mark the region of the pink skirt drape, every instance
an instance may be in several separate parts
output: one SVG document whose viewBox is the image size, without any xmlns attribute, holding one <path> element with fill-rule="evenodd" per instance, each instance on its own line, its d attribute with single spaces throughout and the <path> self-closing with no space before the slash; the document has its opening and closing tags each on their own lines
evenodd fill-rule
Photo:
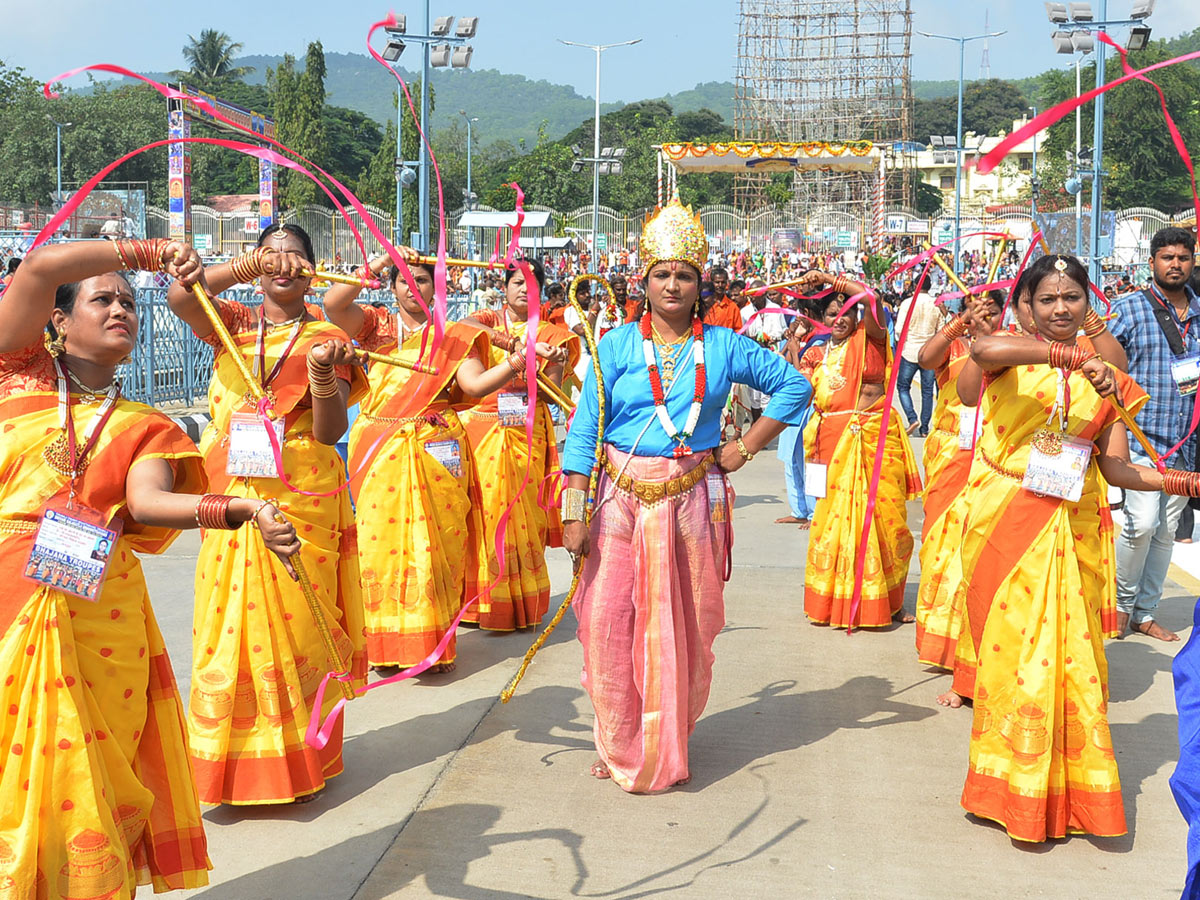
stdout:
<svg viewBox="0 0 1200 900">
<path fill-rule="evenodd" d="M 591 547 L 573 605 L 584 655 L 582 681 L 595 709 L 594 737 L 599 755 L 623 790 L 641 793 L 661 790 L 689 777 L 687 741 L 708 700 L 711 683 L 713 641 L 724 625 L 723 587 L 732 537 L 729 523 L 735 492 L 715 467 L 690 492 L 647 506 L 617 487 L 605 473 L 600 476 L 598 511 L 590 525 Z M 703 462 L 708 452 L 692 454 L 679 460 L 656 457 L 631 457 L 608 446 L 609 459 L 637 481 L 662 482 L 686 473 Z"/>
</svg>

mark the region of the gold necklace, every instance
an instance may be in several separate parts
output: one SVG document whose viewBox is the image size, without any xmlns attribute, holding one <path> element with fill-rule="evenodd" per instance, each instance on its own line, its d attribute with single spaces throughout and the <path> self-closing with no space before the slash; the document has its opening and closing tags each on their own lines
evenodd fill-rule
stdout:
<svg viewBox="0 0 1200 900">
<path fill-rule="evenodd" d="M 115 379 L 110 381 L 108 384 L 100 388 L 93 388 L 84 384 L 68 367 L 64 366 L 67 370 L 68 377 L 77 390 L 80 395 L 81 402 L 90 403 L 98 403 L 104 401 L 115 383 Z"/>
<path fill-rule="evenodd" d="M 304 310 L 299 315 L 287 320 L 279 322 L 275 322 L 267 318 L 264 313 L 263 318 L 268 330 L 272 330 L 296 324 L 305 318 L 308 310 Z"/>
</svg>

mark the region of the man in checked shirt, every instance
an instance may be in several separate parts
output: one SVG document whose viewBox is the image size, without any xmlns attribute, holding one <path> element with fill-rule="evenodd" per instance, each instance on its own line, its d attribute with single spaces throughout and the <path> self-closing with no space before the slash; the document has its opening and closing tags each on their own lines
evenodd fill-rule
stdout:
<svg viewBox="0 0 1200 900">
<path fill-rule="evenodd" d="M 1198 435 L 1190 433 L 1200 375 L 1200 302 L 1188 283 L 1194 266 L 1195 239 L 1188 230 L 1166 226 L 1153 236 L 1150 246 L 1151 281 L 1146 289 L 1119 297 L 1112 305 L 1117 317 L 1109 327 L 1128 355 L 1130 375 L 1151 397 L 1137 418 L 1151 443 L 1169 467 L 1194 471 Z M 1122 638 L 1129 629 L 1163 641 L 1178 641 L 1180 637 L 1154 620 L 1170 562 L 1174 533 L 1188 498 L 1150 492 L 1125 492 L 1123 528 L 1116 542 L 1118 633 Z M 1131 457 L 1135 463 L 1152 465 L 1140 447 L 1131 441 Z"/>
</svg>

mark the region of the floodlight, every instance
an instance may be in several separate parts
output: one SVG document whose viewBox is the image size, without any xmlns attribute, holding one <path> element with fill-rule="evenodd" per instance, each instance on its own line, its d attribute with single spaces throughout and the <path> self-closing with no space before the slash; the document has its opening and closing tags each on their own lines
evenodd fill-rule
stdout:
<svg viewBox="0 0 1200 900">
<path fill-rule="evenodd" d="M 579 159 L 572 160 L 571 171 L 573 173 L 577 173 L 583 171 L 585 165 L 583 161 Z"/>
<path fill-rule="evenodd" d="M 406 34 L 406 14 L 395 15 L 395 23 L 385 27 L 385 31 L 390 34 Z"/>
<path fill-rule="evenodd" d="M 1094 49 L 1095 43 L 1093 35 L 1089 32 L 1083 31 L 1076 31 L 1071 33 L 1071 42 L 1073 51 L 1085 54 L 1090 52 Z"/>
<path fill-rule="evenodd" d="M 930 142 L 932 147 L 941 149 L 944 146 L 943 137 L 940 135 L 930 135 Z"/>
<path fill-rule="evenodd" d="M 1055 51 L 1060 54 L 1071 54 L 1075 52 L 1074 45 L 1072 41 L 1072 32 L 1056 31 L 1051 36 Z"/>
<path fill-rule="evenodd" d="M 608 158 L 612 156 L 613 151 L 613 147 L 603 147 L 600 152 L 600 158 Z"/>
<path fill-rule="evenodd" d="M 406 166 L 400 166 L 397 171 L 397 179 L 401 185 L 406 187 L 411 185 L 416 181 L 417 177 L 416 173 L 413 169 Z"/>
<path fill-rule="evenodd" d="M 1094 156 L 1094 148 L 1090 147 L 1085 148 L 1081 148 L 1077 155 L 1077 160 L 1080 165 L 1090 166 Z"/>
<path fill-rule="evenodd" d="M 1135 0 L 1132 11 L 1129 18 L 1136 19 L 1145 19 L 1152 13 L 1155 5 L 1155 0 Z"/>
<path fill-rule="evenodd" d="M 455 33 L 458 38 L 468 39 L 472 38 L 476 35 L 478 22 L 478 17 L 460 17 L 458 21 Z"/>
<path fill-rule="evenodd" d="M 1061 2 L 1045 2 L 1045 6 L 1048 17 L 1051 22 L 1057 24 L 1066 23 L 1069 19 L 1066 4 Z"/>
<path fill-rule="evenodd" d="M 430 33 L 435 36 L 443 36 L 448 35 L 454 21 L 454 16 L 441 16 L 436 18 Z"/>
<path fill-rule="evenodd" d="M 386 44 L 381 55 L 386 62 L 394 62 L 398 60 L 404 51 L 406 46 L 403 41 L 393 39 L 389 39 Z"/>
<path fill-rule="evenodd" d="M 619 159 L 623 158 L 626 154 L 627 148 L 620 147 L 618 148 L 614 148 L 612 154 L 614 158 Z"/>
<path fill-rule="evenodd" d="M 1126 44 L 1127 51 L 1135 51 L 1144 49 L 1148 44 L 1150 37 L 1151 29 L 1146 26 L 1133 26 Z"/>
<path fill-rule="evenodd" d="M 623 163 L 620 161 L 616 161 L 610 164 L 611 174 L 618 175 L 622 174 L 623 170 Z"/>
<path fill-rule="evenodd" d="M 1067 192 L 1073 195 L 1078 195 L 1081 191 L 1083 186 L 1082 181 L 1078 176 L 1073 176 L 1065 181 L 1064 188 Z"/>
<path fill-rule="evenodd" d="M 1090 22 L 1094 20 L 1093 12 L 1090 3 L 1086 2 L 1070 2 L 1069 7 L 1072 20 L 1076 22 Z"/>
<path fill-rule="evenodd" d="M 582 148 L 577 144 L 572 144 L 570 148 L 573 155 L 578 156 L 582 156 L 583 152 Z"/>
<path fill-rule="evenodd" d="M 465 68 L 469 66 L 474 49 L 470 46 L 459 46 L 454 49 L 452 55 L 451 64 L 453 68 Z"/>
<path fill-rule="evenodd" d="M 434 67 L 445 67 L 449 65 L 451 54 L 451 46 L 446 44 L 430 46 L 430 64 Z"/>
</svg>

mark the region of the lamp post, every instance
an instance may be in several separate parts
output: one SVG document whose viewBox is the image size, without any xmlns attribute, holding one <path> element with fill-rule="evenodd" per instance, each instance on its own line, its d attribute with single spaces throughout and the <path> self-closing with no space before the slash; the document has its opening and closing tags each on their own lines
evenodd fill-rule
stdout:
<svg viewBox="0 0 1200 900">
<path fill-rule="evenodd" d="M 56 128 L 56 158 L 57 178 L 56 203 L 61 205 L 63 201 L 62 196 L 62 159 L 61 140 L 62 128 L 71 127 L 73 123 L 68 122 L 61 123 L 52 118 L 48 113 L 45 118 L 50 121 Z"/>
<path fill-rule="evenodd" d="M 564 45 L 581 47 L 593 50 L 596 56 L 594 138 L 593 173 L 593 202 L 591 271 L 594 275 L 597 271 L 599 215 L 598 217 L 600 161 L 600 90 L 601 54 L 605 50 L 620 46 L 632 45 L 641 42 L 639 38 L 622 42 L 604 45 L 585 44 L 559 39 Z"/>
<path fill-rule="evenodd" d="M 1037 210 L 1037 203 L 1040 186 L 1037 174 L 1037 158 L 1038 140 L 1039 136 L 1036 132 L 1033 137 L 1033 148 L 1031 170 L 1031 215 L 1036 218 Z M 1029 107 L 1035 119 L 1038 114 L 1037 108 L 1033 106 Z"/>
<path fill-rule="evenodd" d="M 955 248 L 953 268 L 956 275 L 959 274 L 961 250 L 959 244 L 961 237 L 961 175 L 962 169 L 964 66 L 965 43 L 1003 35 L 1006 31 L 992 32 L 969 36 L 953 36 L 917 31 L 923 36 L 934 39 L 940 39 L 957 42 L 959 46 L 959 67 L 957 101 L 957 119 L 955 157 L 956 164 L 955 187 Z"/>
<path fill-rule="evenodd" d="M 469 211 L 473 206 L 475 196 L 472 191 L 472 123 L 478 121 L 478 117 L 469 117 L 464 109 L 458 113 L 465 119 L 467 128 L 467 160 L 466 189 L 464 199 L 464 205 Z M 474 259 L 474 228 L 468 228 L 468 258 Z M 472 290 L 475 287 L 476 271 L 473 267 L 469 269 Z"/>
<path fill-rule="evenodd" d="M 1132 50 L 1143 49 L 1149 40 L 1150 29 L 1143 24 L 1153 11 L 1155 0 L 1135 0 L 1128 20 L 1108 20 L 1108 0 L 1099 0 L 1099 19 L 1094 16 L 1090 2 L 1045 2 L 1048 19 L 1057 27 L 1051 38 L 1058 53 L 1088 52 L 1094 49 L 1096 68 L 1096 88 L 1104 86 L 1106 45 L 1093 39 L 1092 33 L 1116 26 L 1133 26 L 1125 49 Z M 1104 92 L 1095 98 L 1094 113 L 1093 153 L 1090 173 L 1079 169 L 1076 176 L 1090 174 L 1092 181 L 1091 233 L 1089 243 L 1089 277 L 1096 286 L 1102 288 L 1101 204 L 1102 198 L 1104 115 Z M 1081 197 L 1077 197 L 1077 242 L 1082 243 L 1080 236 Z"/>
</svg>

